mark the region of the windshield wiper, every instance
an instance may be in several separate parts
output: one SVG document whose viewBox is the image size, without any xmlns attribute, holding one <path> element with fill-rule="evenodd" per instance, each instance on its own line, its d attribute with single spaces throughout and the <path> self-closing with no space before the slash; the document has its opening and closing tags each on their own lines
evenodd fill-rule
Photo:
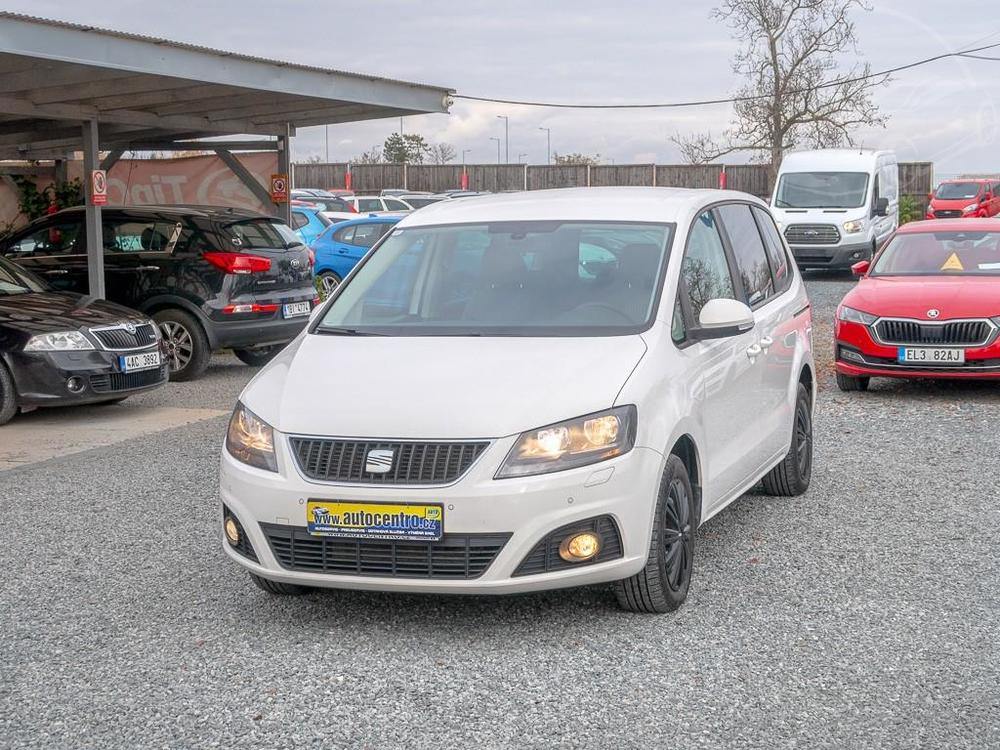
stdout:
<svg viewBox="0 0 1000 750">
<path fill-rule="evenodd" d="M 357 329 L 344 327 L 336 327 L 318 326 L 314 332 L 316 333 L 332 335 L 359 336 L 384 336 L 388 334 L 377 333 L 368 331 L 361 331 Z"/>
</svg>

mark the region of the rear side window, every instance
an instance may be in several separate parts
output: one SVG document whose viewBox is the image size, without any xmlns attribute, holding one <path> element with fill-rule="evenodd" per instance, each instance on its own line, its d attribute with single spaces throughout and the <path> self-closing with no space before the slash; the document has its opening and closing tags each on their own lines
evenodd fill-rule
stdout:
<svg viewBox="0 0 1000 750">
<path fill-rule="evenodd" d="M 726 254 L 713 211 L 707 211 L 696 219 L 691 229 L 681 271 L 689 302 L 693 320 L 698 321 L 701 310 L 709 300 L 719 298 L 736 299 L 735 290 Z"/>
<path fill-rule="evenodd" d="M 744 302 L 751 307 L 758 306 L 774 295 L 774 286 L 769 264 L 759 230 L 747 204 L 729 204 L 721 206 L 718 210 L 731 243 L 735 260 L 745 294 Z"/>
<path fill-rule="evenodd" d="M 355 230 L 350 244 L 362 247 L 371 247 L 381 236 L 383 232 L 381 224 L 370 224 L 358 225 Z"/>
<path fill-rule="evenodd" d="M 375 211 L 375 212 L 384 210 L 381 199 L 374 198 L 376 199 L 358 199 L 358 210 L 361 212 L 370 212 Z"/>
<path fill-rule="evenodd" d="M 125 254 L 141 252 L 161 252 L 172 253 L 182 239 L 186 239 L 189 233 L 183 232 L 183 225 L 179 222 L 170 222 L 153 218 L 146 220 L 132 218 L 104 221 L 102 230 L 105 252 L 115 254 Z"/>
<path fill-rule="evenodd" d="M 292 228 L 297 229 L 302 228 L 308 224 L 308 219 L 303 213 L 293 212 L 291 217 L 292 221 Z"/>
<path fill-rule="evenodd" d="M 757 207 L 752 207 L 752 211 L 760 228 L 775 284 L 775 294 L 781 294 L 791 286 L 791 278 L 790 267 L 787 254 L 780 236 L 772 217 L 765 211 Z"/>
<path fill-rule="evenodd" d="M 267 219 L 247 219 L 222 226 L 223 234 L 228 238 L 229 242 L 239 250 L 260 249 L 282 249 L 302 244 L 290 227 L 280 222 Z"/>
</svg>

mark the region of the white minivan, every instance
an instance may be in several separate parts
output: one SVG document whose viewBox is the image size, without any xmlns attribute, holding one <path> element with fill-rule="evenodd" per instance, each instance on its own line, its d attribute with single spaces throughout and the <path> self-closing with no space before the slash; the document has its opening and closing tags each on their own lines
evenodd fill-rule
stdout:
<svg viewBox="0 0 1000 750">
<path fill-rule="evenodd" d="M 584 188 L 499 195 L 436 203 L 406 217 L 371 250 L 314 316 L 307 330 L 258 373 L 242 393 L 228 428 L 221 464 L 222 533 L 224 550 L 267 592 L 292 595 L 316 587 L 444 593 L 497 594 L 612 582 L 623 608 L 660 613 L 680 606 L 689 589 L 697 528 L 761 480 L 768 494 L 793 495 L 806 491 L 811 474 L 814 373 L 810 303 L 765 203 L 739 192 L 644 188 Z"/>
<path fill-rule="evenodd" d="M 862 260 L 871 259 L 877 249 L 898 227 L 899 191 L 898 163 L 894 152 L 854 149 L 828 149 L 793 152 L 785 155 L 779 170 L 771 202 L 772 211 L 791 249 L 800 268 L 844 269 Z"/>
</svg>

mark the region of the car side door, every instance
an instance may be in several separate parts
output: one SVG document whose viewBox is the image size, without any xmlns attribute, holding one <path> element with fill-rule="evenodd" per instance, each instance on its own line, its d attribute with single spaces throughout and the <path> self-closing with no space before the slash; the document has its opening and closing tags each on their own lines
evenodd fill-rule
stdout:
<svg viewBox="0 0 1000 750">
<path fill-rule="evenodd" d="M 689 231 L 683 257 L 671 335 L 687 372 L 694 380 L 692 391 L 696 400 L 695 419 L 700 424 L 704 437 L 704 508 L 707 516 L 738 492 L 752 471 L 747 445 L 755 442 L 756 414 L 759 380 L 755 366 L 759 351 L 756 331 L 752 330 L 726 338 L 700 340 L 688 333 L 698 326 L 701 309 L 712 299 L 739 299 L 735 268 L 722 236 L 720 218 L 714 209 L 707 209 L 695 219 Z"/>
<path fill-rule="evenodd" d="M 173 250 L 181 233 L 181 224 L 151 215 L 146 216 L 104 211 L 103 224 L 103 233 L 105 272 L 108 299 L 130 307 L 139 308 L 144 300 L 157 293 L 165 291 L 173 274 L 171 270 Z"/>
<path fill-rule="evenodd" d="M 58 291 L 69 291 L 86 294 L 89 287 L 86 240 L 82 214 L 71 213 L 67 215 L 51 217 L 33 225 L 10 239 L 4 246 L 4 256 L 38 275 Z"/>
</svg>

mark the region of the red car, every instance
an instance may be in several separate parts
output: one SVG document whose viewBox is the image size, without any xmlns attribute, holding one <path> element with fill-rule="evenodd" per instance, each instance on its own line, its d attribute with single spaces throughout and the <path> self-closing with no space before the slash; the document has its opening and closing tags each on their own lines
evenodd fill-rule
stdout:
<svg viewBox="0 0 1000 750">
<path fill-rule="evenodd" d="M 851 269 L 861 278 L 856 288 L 849 292 L 838 307 L 835 328 L 835 347 L 837 382 L 842 391 L 866 390 L 872 376 L 914 378 L 1000 378 L 1000 219 L 918 221 L 900 227 L 872 260 L 855 264 Z"/>
<path fill-rule="evenodd" d="M 986 218 L 1000 214 L 1000 179 L 963 179 L 943 181 L 929 197 L 930 200 L 926 214 L 926 219 Z"/>
</svg>

